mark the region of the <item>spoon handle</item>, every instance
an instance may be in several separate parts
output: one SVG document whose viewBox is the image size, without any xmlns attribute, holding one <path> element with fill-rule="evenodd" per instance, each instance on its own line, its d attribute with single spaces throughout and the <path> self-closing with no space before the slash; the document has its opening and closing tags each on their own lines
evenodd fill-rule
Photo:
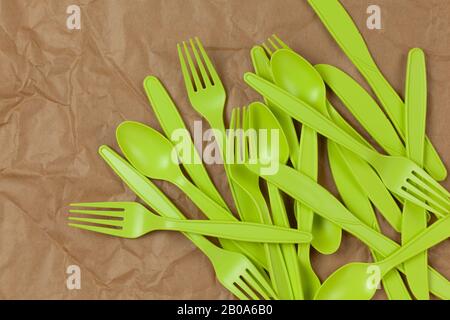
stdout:
<svg viewBox="0 0 450 320">
<path fill-rule="evenodd" d="M 429 227 L 421 232 L 407 243 L 402 245 L 403 246 L 380 263 L 379 265 L 382 270 L 382 274 L 384 274 L 396 266 L 421 252 L 447 239 L 450 235 L 450 214 L 444 218 L 440 219 Z"/>
</svg>

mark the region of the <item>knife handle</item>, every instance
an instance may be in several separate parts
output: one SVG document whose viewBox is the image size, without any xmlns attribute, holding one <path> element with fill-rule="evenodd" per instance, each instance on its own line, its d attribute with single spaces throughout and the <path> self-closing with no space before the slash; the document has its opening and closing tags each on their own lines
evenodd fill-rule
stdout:
<svg viewBox="0 0 450 320">
<path fill-rule="evenodd" d="M 409 51 L 408 57 L 405 96 L 406 130 L 406 146 L 407 156 L 419 166 L 423 167 L 427 101 L 427 86 L 425 57 L 424 53 L 421 49 L 415 48 Z M 406 275 L 411 291 L 418 300 L 429 300 L 429 282 L 427 274 L 428 256 L 426 250 L 415 256 L 404 263 Z M 404 206 L 402 225 L 402 244 L 408 243 L 414 236 L 427 227 L 427 215 L 425 210 L 407 201 Z"/>
<path fill-rule="evenodd" d="M 415 161 L 418 166 L 423 166 L 424 152 L 424 144 L 426 120 L 427 102 L 427 86 L 426 71 L 425 56 L 422 50 L 418 48 L 414 48 L 409 52 L 408 59 L 407 76 L 405 93 L 406 117 L 406 145 L 407 155 L 411 160 Z"/>
<path fill-rule="evenodd" d="M 386 112 L 396 128 L 401 137 L 405 138 L 404 104 L 402 100 L 392 87 L 384 77 L 373 59 L 363 38 L 352 19 L 345 9 L 338 0 L 308 0 L 309 3 L 340 47 L 366 79 L 383 106 Z M 433 178 L 439 181 L 444 180 L 447 175 L 447 171 L 437 152 L 427 137 L 426 140 L 424 166 Z"/>
</svg>

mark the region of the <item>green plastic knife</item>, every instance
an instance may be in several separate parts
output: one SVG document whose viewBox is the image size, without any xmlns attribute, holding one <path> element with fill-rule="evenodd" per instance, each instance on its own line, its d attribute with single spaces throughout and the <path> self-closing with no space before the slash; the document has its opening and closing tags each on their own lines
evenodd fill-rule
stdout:
<svg viewBox="0 0 450 320">
<path fill-rule="evenodd" d="M 406 135 L 405 114 L 405 107 L 403 101 L 384 77 L 374 61 L 361 35 L 352 19 L 338 0 L 307 0 L 332 36 L 344 52 L 358 69 L 367 81 L 380 101 L 386 112 L 401 136 L 404 139 Z M 425 151 L 424 166 L 433 178 L 439 181 L 444 180 L 447 175 L 447 171 L 441 159 L 429 140 L 427 139 L 425 145 Z"/>
<path fill-rule="evenodd" d="M 375 101 L 365 89 L 348 74 L 336 67 L 325 64 L 321 64 L 314 66 L 320 74 L 327 86 L 336 94 L 346 107 L 381 147 L 390 155 L 405 156 L 406 152 L 405 147 L 392 124 L 385 114 Z"/>
<path fill-rule="evenodd" d="M 410 51 L 408 57 L 405 94 L 406 110 L 406 144 L 407 156 L 420 166 L 423 166 L 426 116 L 427 102 L 427 87 L 425 57 L 421 49 L 415 48 Z M 405 270 L 408 282 L 413 293 L 417 299 L 424 300 L 429 300 L 429 289 L 427 271 L 428 260 L 426 250 L 404 263 Z M 404 245 L 427 227 L 427 216 L 425 210 L 406 200 L 403 213 L 402 230 L 402 244 Z"/>
</svg>

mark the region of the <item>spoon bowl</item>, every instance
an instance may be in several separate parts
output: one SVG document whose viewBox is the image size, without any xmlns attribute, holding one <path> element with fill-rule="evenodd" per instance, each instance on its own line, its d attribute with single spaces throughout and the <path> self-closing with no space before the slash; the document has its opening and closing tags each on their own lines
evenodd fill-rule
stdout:
<svg viewBox="0 0 450 320">
<path fill-rule="evenodd" d="M 285 163 L 289 160 L 289 147 L 286 136 L 277 119 L 271 111 L 263 104 L 259 102 L 254 102 L 249 105 L 249 127 L 258 130 L 267 130 L 267 143 L 260 143 L 258 149 L 258 156 L 263 158 L 264 160 L 273 159 L 277 159 L 278 162 Z M 277 139 L 272 142 L 272 130 L 276 130 L 278 133 Z M 278 151 L 274 155 L 273 151 Z"/>
<path fill-rule="evenodd" d="M 375 293 L 381 279 L 392 269 L 406 261 L 420 252 L 422 252 L 439 243 L 448 239 L 450 232 L 450 215 L 439 220 L 426 229 L 423 230 L 412 239 L 389 256 L 376 263 L 351 263 L 344 266 L 333 273 L 322 285 L 315 295 L 315 300 L 370 300 Z"/>
<path fill-rule="evenodd" d="M 175 151 L 173 145 L 169 140 L 157 131 L 152 128 L 140 123 L 132 121 L 125 121 L 119 125 L 116 131 L 116 135 L 119 146 L 127 158 L 136 169 L 146 176 L 156 179 L 167 180 L 172 181 L 182 174 L 179 166 L 171 155 Z"/>
<path fill-rule="evenodd" d="M 274 82 L 279 86 L 302 100 L 315 107 L 324 115 L 328 116 L 326 96 L 326 88 L 323 80 L 315 68 L 305 59 L 296 53 L 289 49 L 279 49 L 272 55 L 271 62 L 271 66 Z M 315 214 L 312 223 L 312 232 L 314 236 L 312 243 L 313 247 L 323 254 L 332 254 L 339 248 L 341 241 L 342 233 L 341 229 L 335 224 Z M 312 148 L 312 145 L 317 144 L 317 140 L 302 141 L 301 145 L 309 146 L 310 147 L 303 151 L 302 157 L 308 157 L 310 152 L 318 152 L 317 147 Z M 313 129 L 303 127 L 301 132 L 305 135 L 302 140 L 307 140 L 306 136 L 312 140 L 314 137 L 314 132 L 305 132 Z M 313 158 L 309 159 L 310 164 Z M 314 175 L 318 175 L 315 171 Z M 313 172 L 308 173 L 313 175 Z"/>
<path fill-rule="evenodd" d="M 371 269 L 369 264 L 365 263 L 350 263 L 340 268 L 336 271 L 324 282 L 315 296 L 315 300 L 371 300 L 377 289 L 376 269 Z"/>
</svg>

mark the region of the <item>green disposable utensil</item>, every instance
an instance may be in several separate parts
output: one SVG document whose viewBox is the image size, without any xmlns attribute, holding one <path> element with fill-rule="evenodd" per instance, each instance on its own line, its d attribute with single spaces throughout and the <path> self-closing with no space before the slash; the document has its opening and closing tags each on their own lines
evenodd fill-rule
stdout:
<svg viewBox="0 0 450 320">
<path fill-rule="evenodd" d="M 121 149 L 126 157 L 136 169 L 144 175 L 154 179 L 161 179 L 173 183 L 187 194 L 190 199 L 197 205 L 208 218 L 212 220 L 233 221 L 238 221 L 232 214 L 207 196 L 194 185 L 185 177 L 176 161 L 177 160 L 176 153 L 173 146 L 170 141 L 155 130 L 138 122 L 126 121 L 118 126 L 116 134 L 118 143 Z M 257 245 L 243 242 L 233 242 L 232 245 L 236 245 L 261 265 L 267 267 L 266 261 L 259 259 L 264 256 L 264 252 L 262 247 Z M 227 249 L 227 241 L 222 239 L 221 244 Z"/>
<path fill-rule="evenodd" d="M 237 297 L 244 300 L 253 299 L 276 299 L 277 297 L 266 278 L 250 260 L 243 254 L 222 249 L 206 239 L 206 238 L 195 234 L 185 233 L 184 235 L 194 243 L 208 258 L 212 264 L 217 278 L 219 282 Z M 162 216 L 171 218 L 182 219 L 186 219 L 185 217 L 164 194 L 148 179 L 141 174 L 111 148 L 103 145 L 99 149 L 99 153 L 104 160 L 135 194 Z"/>
<path fill-rule="evenodd" d="M 427 99 L 427 88 L 425 56 L 421 49 L 416 48 L 409 51 L 408 59 L 405 94 L 406 98 L 405 102 L 406 108 L 406 142 L 407 156 L 420 166 L 423 166 Z M 428 260 L 426 250 L 404 263 L 405 271 L 411 290 L 417 299 L 425 300 L 429 299 L 429 291 L 427 271 Z M 406 200 L 404 208 L 402 226 L 402 244 L 404 245 L 410 241 L 414 236 L 427 227 L 427 215 L 425 210 Z"/>
<path fill-rule="evenodd" d="M 328 152 L 329 156 L 333 156 L 333 161 L 330 161 L 330 166 L 335 183 L 341 197 L 347 208 L 358 218 L 367 225 L 378 232 L 381 232 L 376 216 L 370 201 L 358 182 L 359 177 L 352 174 L 352 168 L 348 166 L 344 158 L 343 150 L 339 148 L 336 144 L 328 142 Z M 410 296 L 401 276 L 397 270 L 391 270 L 383 279 L 383 286 L 389 299 L 394 300 L 411 300 Z M 370 250 L 374 261 L 379 261 L 383 258 L 373 250 Z"/>
<path fill-rule="evenodd" d="M 268 100 L 264 98 L 268 107 L 277 118 L 286 136 L 290 151 L 290 159 L 295 169 L 299 169 L 299 161 L 301 161 L 301 168 L 304 173 L 309 173 L 311 178 L 317 176 L 318 156 L 317 152 L 312 152 L 306 157 L 303 155 L 309 150 L 317 150 L 317 141 L 316 136 L 312 130 L 307 130 L 302 132 L 301 148 L 303 151 L 299 153 L 300 147 L 293 121 L 290 116 L 278 108 Z M 251 55 L 254 68 L 257 75 L 273 83 L 273 77 L 270 65 L 269 57 L 277 50 L 281 48 L 290 48 L 278 37 L 275 35 L 260 46 L 252 47 Z M 298 248 L 302 294 L 305 299 L 313 299 L 316 291 L 320 286 L 320 281 L 312 267 L 310 259 L 310 244 L 301 244 Z M 313 230 L 313 214 L 309 208 L 303 206 L 299 203 L 295 202 L 294 206 L 299 229 L 310 232 Z M 322 224 L 317 224 L 317 220 L 322 220 L 320 216 L 316 221 L 316 226 Z M 308 133 L 315 137 L 307 137 Z M 308 141 L 311 145 L 306 145 Z M 319 236 L 322 233 L 318 232 Z"/>
<path fill-rule="evenodd" d="M 339 98 L 347 108 L 381 147 L 390 155 L 401 156 L 405 156 L 406 152 L 403 143 L 392 124 L 376 102 L 364 88 L 350 76 L 338 68 L 330 65 L 322 64 L 314 66 L 327 85 Z"/>
<path fill-rule="evenodd" d="M 233 148 L 235 159 L 232 164 L 227 164 L 232 178 L 240 188 L 248 193 L 250 199 L 254 199 L 257 210 L 251 214 L 247 213 L 248 217 L 254 219 L 254 221 L 271 225 L 273 222 L 263 194 L 261 192 L 259 184 L 259 177 L 247 169 L 243 163 L 244 156 L 242 146 L 247 134 L 252 134 L 250 131 L 255 129 L 249 127 L 249 115 L 246 107 L 241 108 L 234 108 L 232 114 L 229 133 L 230 133 L 228 146 Z M 290 300 L 294 298 L 293 292 L 286 263 L 283 254 L 281 246 L 265 244 L 267 260 L 269 265 L 268 271 L 273 284 L 273 287 L 281 299 Z M 234 139 L 234 143 L 230 142 Z"/>
<path fill-rule="evenodd" d="M 367 147 L 359 142 L 346 132 L 305 102 L 297 98 L 286 91 L 263 79 L 252 73 L 246 73 L 243 78 L 248 84 L 258 92 L 266 97 L 279 107 L 284 109 L 292 117 L 352 151 L 371 164 L 380 176 L 388 189 L 405 199 L 413 202 L 434 213 L 440 217 L 446 216 L 450 210 L 449 192 L 433 179 L 422 169 L 409 159 L 402 157 L 385 156 Z M 280 52 L 285 49 L 276 52 L 271 60 L 273 61 Z"/>
<path fill-rule="evenodd" d="M 417 254 L 447 239 L 450 235 L 450 216 L 448 216 L 438 221 L 428 228 L 424 230 L 388 257 L 381 261 L 373 264 L 365 263 L 351 263 L 344 266 L 333 273 L 322 285 L 316 295 L 315 299 L 320 300 L 370 300 L 376 292 L 379 280 L 389 272 L 393 268 Z"/>
<path fill-rule="evenodd" d="M 227 150 L 226 145 L 226 138 L 225 125 L 223 119 L 226 97 L 226 91 L 216 70 L 201 42 L 198 38 L 188 40 L 190 45 L 185 43 L 177 45 L 179 60 L 184 81 L 189 100 L 194 109 L 205 119 L 214 131 L 215 140 L 219 148 L 221 158 L 226 162 L 224 150 Z M 228 170 L 228 166 L 224 165 L 225 171 L 236 208 L 241 219 L 245 221 L 245 216 L 250 212 L 257 212 L 259 209 L 254 199 L 232 179 Z M 261 246 L 258 254 L 254 257 L 259 264 L 267 259 Z M 267 263 L 263 264 L 267 267 Z"/>
<path fill-rule="evenodd" d="M 403 101 L 384 77 L 380 70 L 373 59 L 365 42 L 358 29 L 350 16 L 338 0 L 308 0 L 308 2 L 317 14 L 334 39 L 348 57 L 358 69 L 370 85 L 377 96 L 400 135 L 404 139 L 406 135 L 405 114 L 405 107 Z M 425 147 L 425 167 L 433 178 L 439 181 L 444 180 L 447 175 L 447 170 L 445 166 L 430 141 L 427 139 Z"/>
<path fill-rule="evenodd" d="M 298 157 L 298 153 L 299 147 L 298 139 L 294 123 L 291 117 L 268 101 L 266 98 L 264 103 L 268 106 L 270 110 L 275 116 L 283 129 L 284 135 L 286 136 L 287 142 L 289 146 L 290 158 L 291 162 L 295 165 L 297 161 Z M 260 46 L 254 46 L 251 51 L 251 57 L 254 69 L 256 74 L 261 77 L 269 81 L 273 82 L 272 73 L 270 67 L 270 61 L 264 49 Z"/>
<path fill-rule="evenodd" d="M 326 103 L 326 90 L 323 81 L 318 73 L 311 64 L 299 55 L 291 50 L 283 49 L 275 52 L 271 60 L 271 66 L 274 82 L 279 86 L 314 107 L 325 116 L 329 116 Z M 313 220 L 313 227 L 312 231 L 313 237 L 312 245 L 320 252 L 326 254 L 330 254 L 335 252 L 339 248 L 341 240 L 341 229 L 333 223 L 319 217 L 312 219 L 312 212 L 299 208 L 297 216 L 299 225 L 305 224 L 307 229 Z M 307 126 L 303 126 L 302 131 L 298 163 L 299 170 L 311 177 L 317 179 L 317 135 L 315 131 Z"/>
<path fill-rule="evenodd" d="M 259 132 L 267 131 L 267 143 L 261 144 L 259 149 L 260 155 L 265 155 L 268 157 L 273 157 L 272 150 L 277 150 L 279 163 L 287 163 L 289 156 L 289 146 L 286 137 L 280 124 L 277 119 L 264 104 L 256 102 L 249 105 L 249 127 Z M 281 247 L 286 264 L 292 288 L 294 299 L 299 300 L 303 300 L 302 282 L 299 263 L 295 246 L 293 245 L 282 245 Z M 290 227 L 289 220 L 287 215 L 283 197 L 279 190 L 273 185 L 267 182 L 268 192 L 269 195 L 273 221 L 275 225 L 288 228 Z M 278 132 L 278 139 L 272 140 L 271 132 Z"/>
<path fill-rule="evenodd" d="M 155 76 L 149 76 L 145 78 L 143 85 L 154 112 L 165 134 L 169 139 L 180 130 L 184 130 L 185 134 L 182 141 L 188 144 L 189 154 L 187 155 L 180 154 L 181 150 L 178 154 L 181 160 L 185 155 L 187 161 L 182 161 L 182 164 L 196 186 L 212 199 L 219 203 L 223 208 L 228 208 L 225 202 L 211 180 L 205 168 L 186 127 L 181 116 L 178 111 L 176 106 L 160 81 Z"/>
<path fill-rule="evenodd" d="M 248 162 L 246 165 L 253 172 L 260 175 L 263 179 L 272 183 L 291 197 L 301 202 L 326 219 L 330 220 L 345 230 L 359 239 L 383 257 L 389 256 L 400 247 L 397 243 L 393 241 L 364 223 L 354 215 L 338 200 L 327 190 L 305 175 L 287 166 L 280 164 L 278 170 L 275 174 L 264 174 L 262 170 L 265 165 L 257 162 L 253 163 Z M 431 267 L 428 267 L 428 274 L 431 292 L 442 299 L 450 299 L 450 282 L 444 277 Z M 403 266 L 398 264 L 397 269 L 404 272 Z"/>
<path fill-rule="evenodd" d="M 377 208 L 389 223 L 397 232 L 401 232 L 402 213 L 397 203 L 380 178 L 373 168 L 366 162 L 352 152 L 343 148 L 340 148 L 340 153 L 345 152 L 343 160 L 350 169 L 352 174 L 357 179 L 355 180 L 367 196 Z M 329 103 L 328 106 L 329 112 L 334 123 L 361 143 L 373 149 L 373 148 Z"/>
<path fill-rule="evenodd" d="M 384 77 L 374 61 L 362 37 L 352 19 L 338 0 L 307 0 L 337 43 L 365 78 L 377 96 L 400 135 L 404 139 L 406 135 L 405 114 L 405 107 L 403 101 Z M 424 161 L 425 167 L 432 177 L 439 181 L 444 180 L 447 175 L 447 171 L 441 159 L 429 140 L 427 138 L 425 146 L 425 156 Z"/>
<path fill-rule="evenodd" d="M 187 232 L 197 234 L 234 240 L 242 241 L 272 243 L 298 243 L 310 241 L 312 237 L 310 234 L 292 229 L 268 225 L 251 223 L 226 221 L 196 220 L 182 220 L 158 216 L 150 211 L 141 204 L 134 202 L 90 202 L 88 203 L 75 203 L 69 204 L 73 207 L 81 207 L 90 209 L 71 209 L 69 213 L 76 214 L 67 217 L 72 222 L 68 225 L 77 228 L 111 235 L 126 238 L 137 238 L 153 231 L 162 230 Z M 98 224 L 97 226 L 85 224 L 85 223 Z M 121 209 L 119 210 L 106 210 L 108 209 Z"/>
</svg>

